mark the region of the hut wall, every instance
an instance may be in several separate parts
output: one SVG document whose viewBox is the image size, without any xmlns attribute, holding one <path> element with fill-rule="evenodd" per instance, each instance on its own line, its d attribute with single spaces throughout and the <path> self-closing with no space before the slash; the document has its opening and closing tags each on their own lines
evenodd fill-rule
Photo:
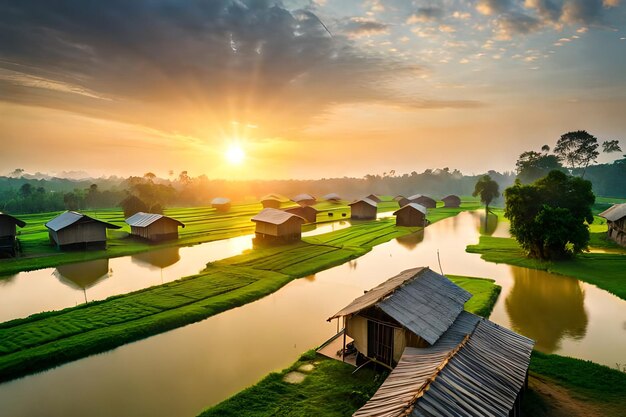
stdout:
<svg viewBox="0 0 626 417">
<path fill-rule="evenodd" d="M 422 227 L 425 225 L 425 218 L 424 214 L 416 210 L 410 209 L 407 208 L 399 212 L 396 216 L 396 226 L 406 226 L 413 227 L 417 226 Z"/>
<path fill-rule="evenodd" d="M 278 225 L 277 230 L 278 236 L 284 238 L 288 240 L 296 240 L 301 238 L 301 221 L 296 218 L 291 218 L 291 219 L 282 224 Z"/>
<path fill-rule="evenodd" d="M 315 204 L 316 202 L 316 200 L 312 199 L 307 199 L 305 200 L 301 200 L 296 203 L 302 206 L 310 206 Z"/>
<path fill-rule="evenodd" d="M 304 218 L 307 223 L 315 223 L 317 219 L 317 211 L 313 208 L 306 206 L 302 207 L 298 207 L 287 209 L 285 211 L 299 216 Z"/>
<path fill-rule="evenodd" d="M 106 241 L 106 228 L 103 224 L 96 222 L 85 222 L 83 223 L 75 223 L 50 235 L 58 246 L 93 243 Z"/>
<path fill-rule="evenodd" d="M 408 204 L 412 201 L 407 198 L 403 197 L 397 201 L 400 207 L 403 207 Z"/>
<path fill-rule="evenodd" d="M 608 237 L 617 243 L 622 246 L 626 246 L 626 218 L 622 218 L 614 222 L 609 221 L 607 222 L 608 228 Z"/>
<path fill-rule="evenodd" d="M 217 210 L 217 211 L 222 212 L 227 212 L 230 210 L 231 206 L 231 204 L 230 203 L 226 203 L 224 204 L 214 204 L 211 206 Z"/>
<path fill-rule="evenodd" d="M 4 217 L 5 218 L 0 218 L 0 238 L 3 237 L 15 237 L 16 233 L 16 226 L 15 222 L 8 218 Z"/>
<path fill-rule="evenodd" d="M 256 222 L 256 226 L 255 231 L 257 235 L 273 236 L 277 237 L 278 235 L 278 229 L 277 225 L 269 223 L 263 222 Z"/>
<path fill-rule="evenodd" d="M 279 209 L 281 204 L 280 201 L 274 200 L 265 200 L 261 201 L 263 208 L 272 208 Z"/>
<path fill-rule="evenodd" d="M 422 196 L 414 200 L 414 202 L 423 206 L 427 208 L 436 208 L 436 202 L 435 200 L 431 198 L 426 196 Z"/>
<path fill-rule="evenodd" d="M 366 220 L 375 219 L 377 212 L 377 208 L 363 202 L 357 202 L 351 206 L 351 218 L 359 220 Z"/>
<path fill-rule="evenodd" d="M 367 348 L 367 319 L 361 316 L 357 315 L 346 319 L 346 335 L 350 336 L 354 341 L 354 345 L 357 350 L 361 353 L 366 356 L 368 355 Z"/>
<path fill-rule="evenodd" d="M 456 208 L 460 207 L 461 201 L 459 197 L 454 196 L 450 196 L 450 197 L 443 200 L 444 204 L 444 207 L 452 208 Z"/>
<path fill-rule="evenodd" d="M 153 240 L 178 239 L 178 228 L 179 224 L 177 222 L 167 218 L 162 218 L 147 226 L 147 231 L 148 239 Z"/>
</svg>

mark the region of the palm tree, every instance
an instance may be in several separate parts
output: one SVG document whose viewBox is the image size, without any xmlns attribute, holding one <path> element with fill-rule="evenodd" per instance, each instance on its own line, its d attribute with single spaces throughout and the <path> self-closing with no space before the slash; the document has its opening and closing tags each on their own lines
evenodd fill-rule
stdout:
<svg viewBox="0 0 626 417">
<path fill-rule="evenodd" d="M 499 187 L 498 183 L 491 179 L 490 175 L 483 175 L 478 181 L 475 186 L 475 189 L 472 195 L 475 197 L 480 195 L 481 202 L 485 204 L 486 210 L 486 218 L 489 213 L 489 204 L 496 198 L 500 196 Z"/>
</svg>

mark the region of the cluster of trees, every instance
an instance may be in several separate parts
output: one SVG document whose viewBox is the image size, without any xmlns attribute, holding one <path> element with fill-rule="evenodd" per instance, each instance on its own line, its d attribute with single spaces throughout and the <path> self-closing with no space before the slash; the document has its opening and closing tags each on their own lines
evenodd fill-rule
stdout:
<svg viewBox="0 0 626 417">
<path fill-rule="evenodd" d="M 557 170 L 574 174 L 584 178 L 589 168 L 593 168 L 592 164 L 596 161 L 600 154 L 600 145 L 597 138 L 585 130 L 568 132 L 562 135 L 558 140 L 551 155 L 549 145 L 544 145 L 539 152 L 533 150 L 524 152 L 520 155 L 516 163 L 517 178 L 523 183 L 530 183 L 545 176 L 552 170 Z M 602 142 L 601 150 L 605 153 L 621 152 L 618 140 L 611 140 Z M 611 176 L 612 172 L 603 172 L 604 176 Z M 618 195 L 609 191 L 609 195 Z M 621 190 L 606 190 L 618 192 Z M 606 169 L 603 171 L 612 171 Z"/>
</svg>

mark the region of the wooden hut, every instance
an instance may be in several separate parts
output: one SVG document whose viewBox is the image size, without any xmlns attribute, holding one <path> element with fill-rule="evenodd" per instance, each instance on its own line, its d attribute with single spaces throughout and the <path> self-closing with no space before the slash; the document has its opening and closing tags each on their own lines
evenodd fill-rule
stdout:
<svg viewBox="0 0 626 417">
<path fill-rule="evenodd" d="M 322 199 L 332 203 L 337 204 L 341 202 L 341 198 L 338 194 L 334 193 L 330 193 L 323 196 Z"/>
<path fill-rule="evenodd" d="M 265 208 L 270 208 L 279 209 L 284 199 L 283 197 L 276 194 L 270 194 L 263 196 L 261 199 L 261 203 L 264 209 Z"/>
<path fill-rule="evenodd" d="M 365 198 L 369 199 L 377 203 L 380 203 L 382 201 L 379 195 L 375 194 L 371 194 L 365 197 Z"/>
<path fill-rule="evenodd" d="M 316 202 L 316 198 L 309 194 L 300 194 L 292 198 L 292 201 L 302 206 L 310 206 L 315 204 Z"/>
<path fill-rule="evenodd" d="M 375 219 L 377 214 L 377 202 L 373 201 L 367 197 L 349 204 L 351 211 L 351 219 L 362 220 L 368 220 Z"/>
<path fill-rule="evenodd" d="M 436 208 L 436 201 L 433 199 L 427 196 L 419 194 L 418 194 L 408 197 L 408 202 L 411 203 L 416 203 L 421 205 L 427 208 Z"/>
<path fill-rule="evenodd" d="M 461 201 L 460 197 L 459 197 L 455 195 L 449 195 L 445 197 L 441 200 L 444 202 L 444 207 L 451 208 L 456 208 L 460 207 Z"/>
<path fill-rule="evenodd" d="M 607 220 L 608 232 L 608 237 L 622 246 L 626 246 L 626 203 L 614 205 L 608 209 L 599 214 L 599 216 L 604 218 Z"/>
<path fill-rule="evenodd" d="M 416 203 L 409 203 L 393 213 L 396 217 L 396 226 L 422 227 L 426 227 L 426 219 L 427 209 L 424 207 Z"/>
<path fill-rule="evenodd" d="M 161 214 L 138 212 L 124 221 L 131 227 L 131 235 L 152 241 L 174 240 L 178 238 L 178 227 L 186 227 L 183 223 L 173 218 Z"/>
<path fill-rule="evenodd" d="M 254 217 L 251 220 L 256 223 L 255 234 L 258 242 L 277 243 L 285 243 L 301 240 L 301 225 L 305 223 L 305 219 L 297 215 L 284 211 L 271 208 L 265 208 Z"/>
<path fill-rule="evenodd" d="M 222 212 L 227 212 L 230 210 L 231 206 L 231 201 L 229 198 L 221 197 L 215 197 L 211 202 L 211 207 L 216 209 L 217 211 Z"/>
<path fill-rule="evenodd" d="M 60 249 L 104 249 L 106 246 L 106 229 L 119 229 L 120 226 L 105 222 L 77 212 L 71 211 L 66 211 L 48 222 L 45 225 L 49 232 L 50 241 Z"/>
<path fill-rule="evenodd" d="M 305 206 L 295 207 L 284 209 L 285 212 L 297 215 L 305 219 L 306 223 L 315 223 L 317 220 L 317 216 L 318 210 L 311 206 Z"/>
<path fill-rule="evenodd" d="M 358 417 L 395 416 L 408 415 L 415 416 L 482 415 L 519 416 L 522 393 L 527 380 L 529 362 L 534 342 L 527 338 L 487 320 L 463 310 L 464 304 L 472 295 L 441 275 L 425 267 L 405 271 L 365 293 L 329 319 L 344 318 L 344 335 L 350 336 L 362 362 L 370 361 L 394 368 L 385 381 L 371 399 L 352 415 Z"/>
<path fill-rule="evenodd" d="M 4 255 L 15 256 L 16 254 L 16 241 L 17 227 L 22 228 L 26 226 L 25 222 L 8 214 L 0 212 L 0 254 Z"/>
</svg>

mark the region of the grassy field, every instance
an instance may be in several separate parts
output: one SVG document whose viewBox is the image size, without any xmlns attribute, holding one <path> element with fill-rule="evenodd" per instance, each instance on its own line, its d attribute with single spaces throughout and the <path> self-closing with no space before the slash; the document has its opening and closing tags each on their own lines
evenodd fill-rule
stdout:
<svg viewBox="0 0 626 417">
<path fill-rule="evenodd" d="M 222 417 L 239 416 L 243 417 L 278 416 L 302 417 L 309 416 L 349 416 L 366 402 L 371 397 L 386 378 L 387 372 L 366 368 L 360 370 L 356 374 L 352 374 L 355 368 L 347 364 L 317 354 L 312 350 L 307 352 L 296 362 L 288 368 L 278 372 L 270 374 L 255 385 L 244 390 L 230 398 L 203 412 L 200 417 Z M 501 288 L 490 279 L 450 276 L 451 280 L 472 293 L 474 297 L 465 305 L 466 310 L 478 314 L 491 311 Z M 285 375 L 304 365 L 314 366 L 310 372 L 302 372 L 307 375 L 303 382 L 295 384 L 284 381 Z"/>
<path fill-rule="evenodd" d="M 290 281 L 348 261 L 364 254 L 376 245 L 417 230 L 416 228 L 396 227 L 394 218 L 376 221 L 362 222 L 345 229 L 305 239 L 297 244 L 251 250 L 241 255 L 210 264 L 199 274 L 166 284 L 58 311 L 46 312 L 0 324 L 0 380 L 6 380 L 54 366 L 197 321 L 272 293 Z M 445 211 L 431 210 L 430 221 L 455 215 L 464 209 L 445 209 Z"/>
</svg>

